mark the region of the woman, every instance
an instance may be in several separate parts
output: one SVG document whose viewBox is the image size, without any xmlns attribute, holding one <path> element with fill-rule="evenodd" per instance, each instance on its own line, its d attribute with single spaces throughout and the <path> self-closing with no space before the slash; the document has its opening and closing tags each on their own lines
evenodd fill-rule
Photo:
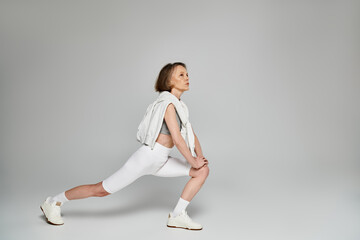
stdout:
<svg viewBox="0 0 360 240">
<path fill-rule="evenodd" d="M 180 98 L 183 92 L 189 90 L 189 79 L 185 64 L 180 62 L 170 63 L 162 68 L 158 76 L 155 86 L 155 90 L 160 93 L 158 98 L 153 104 L 149 106 L 145 115 L 138 129 L 138 141 L 144 144 L 134 153 L 130 157 L 120 169 L 104 180 L 96 184 L 84 185 L 78 186 L 61 193 L 53 197 L 48 197 L 40 207 L 44 214 L 49 224 L 60 225 L 64 224 L 61 214 L 60 206 L 64 203 L 70 200 L 92 197 L 103 197 L 120 190 L 134 181 L 141 176 L 150 174 L 163 177 L 192 176 L 185 186 L 177 204 L 172 212 L 169 212 L 167 226 L 192 230 L 202 230 L 201 224 L 195 222 L 187 215 L 186 208 L 189 203 L 200 189 L 209 174 L 208 160 L 203 156 L 201 147 L 199 141 L 192 128 L 188 120 L 188 111 L 186 105 Z M 175 145 L 186 160 L 169 156 L 170 152 Z"/>
</svg>

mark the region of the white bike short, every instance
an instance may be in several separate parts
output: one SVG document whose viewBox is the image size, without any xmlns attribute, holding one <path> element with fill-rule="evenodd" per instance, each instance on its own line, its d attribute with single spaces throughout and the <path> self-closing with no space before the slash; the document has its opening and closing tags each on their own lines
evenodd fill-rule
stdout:
<svg viewBox="0 0 360 240">
<path fill-rule="evenodd" d="M 109 193 L 113 193 L 123 188 L 133 182 L 140 177 L 144 175 L 151 175 L 163 177 L 168 177 L 189 176 L 191 165 L 184 159 L 176 158 L 169 156 L 170 153 L 173 148 L 169 148 L 162 145 L 155 141 L 155 145 L 152 151 L 150 146 L 143 144 L 141 146 L 136 152 L 134 152 L 121 168 L 102 182 L 103 188 Z"/>
</svg>

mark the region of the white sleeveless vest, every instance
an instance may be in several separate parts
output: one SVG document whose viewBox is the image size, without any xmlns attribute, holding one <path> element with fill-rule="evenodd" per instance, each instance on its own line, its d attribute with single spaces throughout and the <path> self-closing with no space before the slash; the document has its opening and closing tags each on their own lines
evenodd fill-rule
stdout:
<svg viewBox="0 0 360 240">
<path fill-rule="evenodd" d="M 166 110 L 168 105 L 171 103 L 174 105 L 182 123 L 181 134 L 185 141 L 193 157 L 196 157 L 195 148 L 195 139 L 189 119 L 189 113 L 188 109 L 186 105 L 183 101 L 178 99 L 174 95 L 167 91 L 162 91 L 154 102 L 148 106 L 145 114 L 141 122 L 138 127 L 137 136 L 137 140 L 141 143 L 148 145 L 153 149 L 161 128 Z"/>
</svg>

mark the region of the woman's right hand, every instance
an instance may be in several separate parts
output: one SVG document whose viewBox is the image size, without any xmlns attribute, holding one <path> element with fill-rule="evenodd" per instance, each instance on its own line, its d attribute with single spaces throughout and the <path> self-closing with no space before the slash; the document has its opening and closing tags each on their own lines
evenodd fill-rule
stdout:
<svg viewBox="0 0 360 240">
<path fill-rule="evenodd" d="M 195 158 L 194 156 L 194 163 L 192 167 L 196 169 L 198 169 L 208 164 L 208 160 L 204 157 L 202 156 L 198 156 Z"/>
</svg>

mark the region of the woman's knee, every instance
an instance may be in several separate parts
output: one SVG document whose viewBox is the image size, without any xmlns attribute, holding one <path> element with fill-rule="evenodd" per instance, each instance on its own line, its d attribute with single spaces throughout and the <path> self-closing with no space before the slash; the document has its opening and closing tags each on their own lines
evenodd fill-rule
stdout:
<svg viewBox="0 0 360 240">
<path fill-rule="evenodd" d="M 201 176 L 205 179 L 208 177 L 209 173 L 209 169 L 208 165 L 205 165 L 205 166 L 200 169 L 202 169 Z"/>
<path fill-rule="evenodd" d="M 102 182 L 98 182 L 100 183 L 95 184 L 94 192 L 94 196 L 101 197 L 103 197 L 109 195 L 110 193 L 105 190 L 102 185 Z"/>
<path fill-rule="evenodd" d="M 195 169 L 192 171 L 190 175 L 193 177 L 199 178 L 203 178 L 205 180 L 209 174 L 209 167 L 206 165 L 204 166 L 199 169 Z"/>
</svg>

